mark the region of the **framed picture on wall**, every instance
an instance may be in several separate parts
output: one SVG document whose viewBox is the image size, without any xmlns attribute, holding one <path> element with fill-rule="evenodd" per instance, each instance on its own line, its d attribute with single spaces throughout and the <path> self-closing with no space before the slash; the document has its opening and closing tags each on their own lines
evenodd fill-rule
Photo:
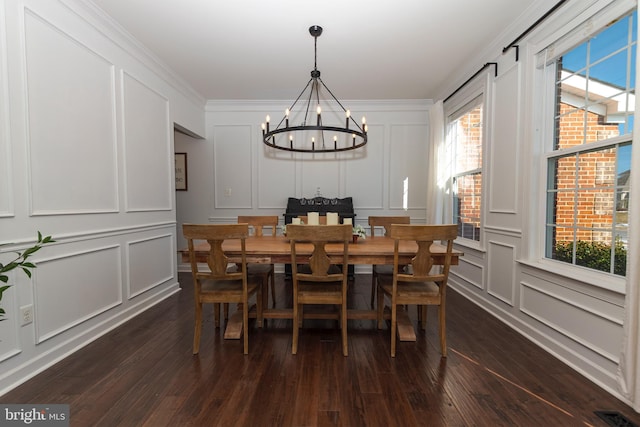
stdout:
<svg viewBox="0 0 640 427">
<path fill-rule="evenodd" d="M 187 191 L 188 187 L 187 164 L 187 153 L 175 153 L 175 187 L 176 191 Z"/>
</svg>

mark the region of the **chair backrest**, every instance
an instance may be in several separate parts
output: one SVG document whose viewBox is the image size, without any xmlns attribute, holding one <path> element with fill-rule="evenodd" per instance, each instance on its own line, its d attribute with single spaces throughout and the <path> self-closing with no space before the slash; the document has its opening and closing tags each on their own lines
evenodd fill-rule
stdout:
<svg viewBox="0 0 640 427">
<path fill-rule="evenodd" d="M 271 229 L 271 235 L 276 235 L 276 230 L 279 220 L 278 216 L 238 216 L 237 221 L 239 223 L 247 223 L 249 227 L 253 229 L 253 236 L 263 236 L 264 229 Z"/>
<path fill-rule="evenodd" d="M 325 282 L 342 280 L 346 283 L 348 272 L 348 244 L 352 238 L 352 226 L 347 224 L 335 225 L 290 225 L 287 226 L 287 236 L 290 240 L 292 261 L 292 275 L 299 280 Z M 299 261 L 298 257 L 298 244 L 313 244 L 313 251 L 309 261 L 309 265 L 311 273 L 298 273 L 297 265 Z M 331 260 L 327 253 L 326 246 L 329 243 L 342 243 L 342 255 L 340 258 L 340 262 L 336 262 L 336 257 Z M 340 274 L 335 274 L 329 270 L 331 264 L 343 266 Z"/>
<path fill-rule="evenodd" d="M 394 248 L 394 287 L 397 281 L 432 281 L 440 284 L 440 294 L 444 293 L 447 282 L 452 257 L 453 243 L 457 236 L 457 224 L 439 225 L 410 225 L 392 224 L 390 228 L 390 237 L 395 239 Z M 418 248 L 415 256 L 411 261 L 411 268 L 399 270 L 399 244 L 403 241 L 416 241 Z M 434 264 L 431 247 L 434 242 L 445 245 L 446 249 L 444 256 L 445 260 L 439 272 L 431 272 Z"/>
<path fill-rule="evenodd" d="M 246 284 L 246 257 L 245 240 L 248 235 L 248 224 L 244 223 L 242 224 L 183 224 L 183 234 L 187 241 L 192 272 L 194 277 L 218 280 L 244 280 Z M 238 238 L 241 242 L 242 262 L 241 260 L 242 267 L 237 271 L 228 271 L 229 260 L 222 248 L 223 241 Z M 199 272 L 194 242 L 199 240 L 204 240 L 208 242 L 210 246 L 209 252 L 207 256 L 207 264 L 211 272 Z"/>
<path fill-rule="evenodd" d="M 327 221 L 327 216 L 325 215 L 320 215 L 319 218 L 319 224 L 322 225 L 326 225 Z M 302 222 L 304 224 L 308 224 L 308 216 L 304 215 L 303 216 L 299 216 L 296 218 L 299 218 Z"/>
<path fill-rule="evenodd" d="M 370 236 L 375 237 L 375 227 L 384 227 L 384 236 L 388 236 L 391 224 L 410 224 L 410 216 L 368 216 L 368 223 L 370 227 Z"/>
</svg>

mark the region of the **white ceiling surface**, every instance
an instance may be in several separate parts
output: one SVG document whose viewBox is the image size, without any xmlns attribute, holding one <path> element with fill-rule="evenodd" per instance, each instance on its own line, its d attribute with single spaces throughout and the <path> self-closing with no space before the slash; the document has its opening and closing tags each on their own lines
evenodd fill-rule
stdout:
<svg viewBox="0 0 640 427">
<path fill-rule="evenodd" d="M 468 72 L 471 61 L 501 34 L 519 34 L 525 29 L 513 27 L 519 16 L 540 0 L 321 0 L 315 1 L 300 0 L 92 0 L 206 99 L 270 100 L 295 99 L 308 81 L 314 62 L 314 42 L 307 28 L 318 24 L 325 30 L 318 40 L 317 66 L 323 81 L 339 99 L 437 99 L 446 96 L 442 91 L 451 87 L 452 79 L 460 79 L 461 69 L 470 75 L 484 63 L 476 62 Z"/>
</svg>

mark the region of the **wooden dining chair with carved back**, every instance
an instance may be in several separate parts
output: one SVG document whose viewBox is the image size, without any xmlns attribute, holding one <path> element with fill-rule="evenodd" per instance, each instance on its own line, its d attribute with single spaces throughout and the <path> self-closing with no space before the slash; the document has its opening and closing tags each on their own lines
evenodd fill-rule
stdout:
<svg viewBox="0 0 640 427">
<path fill-rule="evenodd" d="M 187 241 L 194 286 L 195 315 L 194 328 L 193 355 L 199 353 L 202 324 L 202 309 L 204 303 L 213 303 L 215 308 L 215 327 L 219 328 L 219 304 L 235 303 L 241 306 L 243 318 L 244 354 L 248 354 L 248 324 L 249 298 L 256 294 L 257 320 L 259 326 L 262 322 L 262 283 L 258 277 L 247 276 L 245 239 L 248 235 L 248 224 L 183 224 L 183 234 Z M 232 265 L 222 248 L 223 241 L 237 238 L 241 243 L 241 258 L 239 266 L 229 267 Z M 194 241 L 203 240 L 209 242 L 210 248 L 207 258 L 208 271 L 201 271 L 198 265 Z"/>
<path fill-rule="evenodd" d="M 341 330 L 343 355 L 348 357 L 347 324 L 348 253 L 348 245 L 352 238 L 352 225 L 287 225 L 287 236 L 290 240 L 291 250 L 293 293 L 293 327 L 292 354 L 297 354 L 299 331 L 304 316 L 302 307 L 306 304 L 339 305 L 340 309 L 339 317 Z M 313 244 L 313 252 L 309 259 L 309 269 L 299 269 L 298 248 L 300 244 Z M 328 243 L 340 243 L 342 247 L 341 256 L 330 259 L 325 248 Z M 332 264 L 341 268 L 332 269 Z"/>
<path fill-rule="evenodd" d="M 378 316 L 378 329 L 382 329 L 385 297 L 389 298 L 391 313 L 391 357 L 395 357 L 396 351 L 396 342 L 397 316 L 398 306 L 413 305 L 423 306 L 424 310 L 420 324 L 421 328 L 426 328 L 426 306 L 431 305 L 439 306 L 439 332 L 441 351 L 443 358 L 447 356 L 446 339 L 446 290 L 453 250 L 453 243 L 457 236 L 457 224 L 441 225 L 406 225 L 394 224 L 390 226 L 389 236 L 394 239 L 394 268 L 392 274 L 383 274 L 378 276 Z M 402 241 L 415 241 L 419 248 L 407 268 L 399 269 L 399 246 Z M 445 245 L 444 263 L 440 266 L 435 266 L 431 250 L 433 242 Z"/>
<path fill-rule="evenodd" d="M 275 269 L 273 264 L 248 263 L 247 266 L 249 276 L 257 276 L 262 280 L 263 286 L 263 305 L 266 309 L 268 302 L 269 286 L 271 291 L 272 304 L 274 308 L 276 304 L 275 281 Z M 278 223 L 278 216 L 238 216 L 237 223 L 247 223 L 253 231 L 253 235 L 259 237 L 263 236 L 265 230 L 269 230 L 272 236 L 275 236 Z"/>
<path fill-rule="evenodd" d="M 370 238 L 375 238 L 377 230 L 383 229 L 383 235 L 388 236 L 391 224 L 410 224 L 410 216 L 368 216 L 368 222 L 370 229 Z M 379 274 L 392 274 L 392 265 L 372 265 L 372 272 L 371 295 L 371 307 L 374 308 L 374 304 L 376 292 L 377 280 Z"/>
</svg>

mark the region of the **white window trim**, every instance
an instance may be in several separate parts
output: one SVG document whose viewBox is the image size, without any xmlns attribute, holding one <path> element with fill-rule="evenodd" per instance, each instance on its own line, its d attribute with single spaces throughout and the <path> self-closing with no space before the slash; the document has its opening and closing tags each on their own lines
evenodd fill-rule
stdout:
<svg viewBox="0 0 640 427">
<path fill-rule="evenodd" d="M 488 123 L 491 123 L 490 112 L 490 85 L 493 80 L 493 68 L 489 67 L 485 72 L 479 74 L 462 89 L 443 104 L 445 123 L 446 137 L 448 142 L 448 129 L 451 122 L 459 118 L 468 111 L 470 106 L 481 104 L 483 112 L 482 141 L 483 145 L 482 164 L 481 170 L 483 182 L 481 198 L 480 225 L 480 240 L 476 241 L 458 236 L 455 244 L 473 249 L 478 251 L 485 252 L 485 246 L 484 225 L 487 213 L 487 201 L 488 177 L 486 171 L 488 170 L 489 136 Z M 449 212 L 453 216 L 453 196 L 452 191 L 448 196 Z M 450 171 L 449 180 L 458 175 Z M 480 104 L 476 101 L 481 98 Z M 469 171 L 462 175 L 468 175 Z"/>
<path fill-rule="evenodd" d="M 624 294 L 626 286 L 626 278 L 588 268 L 546 258 L 545 254 L 546 244 L 546 198 L 548 163 L 549 158 L 557 157 L 559 153 L 567 153 L 583 151 L 585 147 L 583 146 L 556 151 L 552 150 L 554 139 L 554 120 L 547 113 L 554 110 L 555 95 L 553 84 L 547 84 L 548 79 L 556 80 L 552 68 L 545 66 L 592 36 L 613 21 L 638 7 L 637 0 L 621 0 L 619 1 L 601 1 L 591 5 L 569 24 L 558 30 L 538 45 L 544 48 L 534 48 L 535 87 L 540 95 L 536 95 L 534 120 L 538 122 L 533 126 L 539 130 L 534 141 L 539 151 L 537 186 L 534 190 L 538 208 L 532 219 L 531 229 L 536 237 L 528 257 L 519 261 L 523 264 L 587 283 L 597 287 Z M 612 145 L 629 140 L 629 135 L 624 135 L 601 142 L 589 143 L 589 149 Z M 640 55 L 640 49 L 636 48 L 636 55 Z"/>
</svg>

